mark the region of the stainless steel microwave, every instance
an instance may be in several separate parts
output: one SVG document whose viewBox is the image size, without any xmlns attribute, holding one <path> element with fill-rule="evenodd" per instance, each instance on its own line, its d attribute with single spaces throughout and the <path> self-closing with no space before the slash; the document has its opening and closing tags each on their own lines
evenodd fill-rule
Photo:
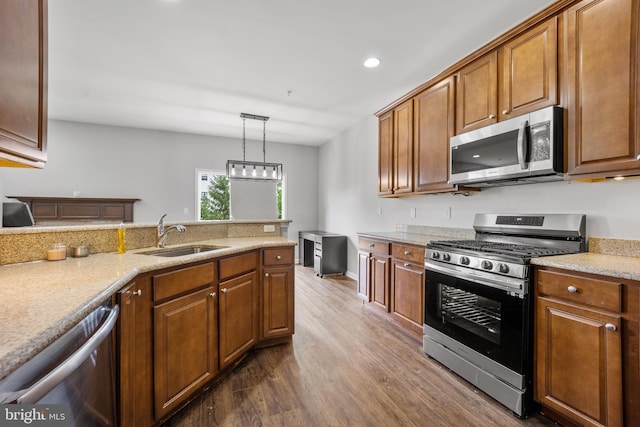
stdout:
<svg viewBox="0 0 640 427">
<path fill-rule="evenodd" d="M 564 170 L 563 145 L 563 109 L 558 107 L 548 107 L 533 112 L 452 137 L 450 141 L 450 183 L 474 187 L 506 185 L 531 182 L 543 182 L 563 179 Z"/>
</svg>

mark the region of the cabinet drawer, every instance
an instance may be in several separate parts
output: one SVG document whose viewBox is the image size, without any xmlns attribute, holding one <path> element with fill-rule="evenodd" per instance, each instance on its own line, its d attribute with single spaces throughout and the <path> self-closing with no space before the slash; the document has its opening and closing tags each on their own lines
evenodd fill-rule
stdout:
<svg viewBox="0 0 640 427">
<path fill-rule="evenodd" d="M 570 301 L 616 312 L 621 312 L 622 285 L 620 283 L 553 272 L 543 270 L 539 270 L 537 274 L 537 288 L 538 294 L 556 297 Z"/>
<path fill-rule="evenodd" d="M 241 274 L 256 270 L 258 263 L 258 251 L 253 251 L 247 253 L 233 256 L 219 260 L 219 277 L 221 281 Z"/>
<path fill-rule="evenodd" d="M 374 252 L 378 254 L 389 255 L 390 253 L 390 243 L 388 242 L 379 241 L 368 239 L 363 238 L 359 238 L 358 242 L 358 246 L 360 250 L 368 251 L 370 252 Z"/>
<path fill-rule="evenodd" d="M 424 263 L 425 253 L 425 247 L 412 246 L 393 243 L 392 245 L 392 258 L 400 259 L 416 263 Z"/>
<path fill-rule="evenodd" d="M 176 296 L 209 285 L 215 281 L 215 263 L 209 263 L 153 276 L 153 300 L 157 301 Z"/>
<path fill-rule="evenodd" d="M 263 265 L 267 266 L 280 265 L 288 265 L 294 263 L 294 252 L 293 247 L 288 247 L 286 248 L 274 248 L 264 249 L 263 254 Z"/>
</svg>

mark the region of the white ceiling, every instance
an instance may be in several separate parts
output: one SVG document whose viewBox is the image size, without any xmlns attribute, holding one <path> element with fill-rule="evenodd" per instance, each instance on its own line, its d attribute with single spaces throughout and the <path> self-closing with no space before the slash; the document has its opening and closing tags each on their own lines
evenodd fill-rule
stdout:
<svg viewBox="0 0 640 427">
<path fill-rule="evenodd" d="M 242 138 L 241 112 L 270 116 L 266 126 L 267 141 L 312 145 L 320 145 L 434 76 L 450 65 L 554 1 L 550 0 L 320 0 L 49 0 L 49 117 L 54 119 Z M 262 123 L 248 120 L 247 139 L 262 139 Z M 376 69 L 365 69 L 362 64 L 369 55 L 381 58 L 382 64 Z"/>
</svg>

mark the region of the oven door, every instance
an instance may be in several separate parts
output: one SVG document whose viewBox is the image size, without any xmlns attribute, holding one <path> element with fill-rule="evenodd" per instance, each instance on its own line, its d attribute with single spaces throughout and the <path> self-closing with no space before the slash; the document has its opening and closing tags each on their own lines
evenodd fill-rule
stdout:
<svg viewBox="0 0 640 427">
<path fill-rule="evenodd" d="M 425 324 L 460 343 L 520 374 L 526 374 L 529 354 L 525 350 L 529 335 L 530 322 L 526 319 L 530 316 L 529 298 L 527 294 L 523 298 L 511 295 L 506 291 L 477 283 L 472 280 L 452 276 L 426 268 L 425 281 Z"/>
</svg>

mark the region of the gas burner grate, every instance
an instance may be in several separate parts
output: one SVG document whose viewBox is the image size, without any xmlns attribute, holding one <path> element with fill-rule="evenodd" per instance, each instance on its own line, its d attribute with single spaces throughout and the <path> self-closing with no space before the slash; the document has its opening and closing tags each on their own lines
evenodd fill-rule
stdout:
<svg viewBox="0 0 640 427">
<path fill-rule="evenodd" d="M 474 240 L 467 240 L 457 241 L 439 241 L 431 242 L 428 246 L 432 245 L 442 247 L 471 250 L 479 252 L 514 255 L 530 257 L 537 256 L 544 256 L 557 255 L 575 252 L 574 250 L 559 248 L 549 248 L 523 245 L 506 243 Z"/>
</svg>

